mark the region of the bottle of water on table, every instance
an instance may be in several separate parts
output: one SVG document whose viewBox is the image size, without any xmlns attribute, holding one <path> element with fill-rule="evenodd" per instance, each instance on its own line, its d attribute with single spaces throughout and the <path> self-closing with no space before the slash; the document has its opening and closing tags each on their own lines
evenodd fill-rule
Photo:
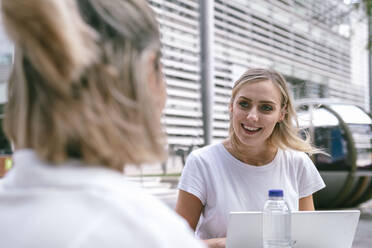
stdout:
<svg viewBox="0 0 372 248">
<path fill-rule="evenodd" d="M 291 237 L 291 213 L 290 209 L 288 205 L 285 201 L 283 197 L 283 190 L 269 190 L 268 194 L 269 198 L 266 202 L 264 206 L 263 215 L 263 248 L 290 248 L 292 244 Z"/>
</svg>

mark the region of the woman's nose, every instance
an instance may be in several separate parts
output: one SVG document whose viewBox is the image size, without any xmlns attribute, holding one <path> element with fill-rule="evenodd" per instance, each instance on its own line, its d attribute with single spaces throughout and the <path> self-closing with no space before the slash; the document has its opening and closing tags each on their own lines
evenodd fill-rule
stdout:
<svg viewBox="0 0 372 248">
<path fill-rule="evenodd" d="M 253 107 L 254 108 L 251 108 L 247 115 L 247 119 L 249 120 L 256 121 L 258 120 L 258 113 L 257 108 Z"/>
</svg>

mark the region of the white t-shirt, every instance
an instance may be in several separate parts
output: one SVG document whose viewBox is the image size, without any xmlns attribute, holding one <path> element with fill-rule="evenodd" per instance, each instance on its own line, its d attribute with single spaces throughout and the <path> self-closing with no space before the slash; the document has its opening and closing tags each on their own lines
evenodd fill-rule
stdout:
<svg viewBox="0 0 372 248">
<path fill-rule="evenodd" d="M 204 207 L 196 232 L 197 236 L 202 239 L 206 239 L 226 236 L 228 221 L 228 216 L 231 211 L 262 211 L 270 189 L 283 189 L 284 193 L 284 197 L 292 210 L 299 210 L 299 199 L 308 196 L 325 187 L 325 185 L 319 173 L 311 160 L 305 153 L 292 150 L 279 150 L 271 163 L 261 166 L 254 166 L 241 162 L 230 154 L 221 143 L 213 145 L 207 146 L 191 153 L 188 158 L 179 183 L 179 189 L 191 193 L 200 199 Z"/>
<path fill-rule="evenodd" d="M 206 247 L 200 241 L 195 239 L 194 235 L 186 222 L 164 204 L 157 199 L 144 193 L 138 186 L 126 181 L 125 177 L 120 173 L 101 166 L 87 166 L 77 161 L 73 161 L 59 166 L 47 164 L 39 159 L 32 150 L 19 150 L 14 155 L 14 168 L 0 182 L 0 246 L 8 248 L 80 248 L 125 247 L 146 248 L 150 247 L 165 248 L 181 247 L 186 248 L 195 247 L 199 248 Z"/>
</svg>

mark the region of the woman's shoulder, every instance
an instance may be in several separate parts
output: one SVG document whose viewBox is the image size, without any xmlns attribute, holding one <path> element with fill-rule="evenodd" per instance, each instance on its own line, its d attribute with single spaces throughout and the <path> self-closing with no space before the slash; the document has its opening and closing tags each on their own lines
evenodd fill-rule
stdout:
<svg viewBox="0 0 372 248">
<path fill-rule="evenodd" d="M 307 164 L 312 164 L 312 162 L 309 156 L 309 155 L 304 152 L 287 148 L 289 149 L 280 149 L 280 150 L 283 155 L 288 161 L 288 162 L 302 165 Z"/>
<path fill-rule="evenodd" d="M 226 151 L 225 151 L 222 143 L 216 143 L 218 144 L 213 144 L 205 146 L 196 150 L 189 154 L 186 161 L 185 168 L 187 167 L 191 168 L 203 168 L 206 170 L 214 168 L 219 165 L 223 164 L 224 159 L 226 156 Z"/>
<path fill-rule="evenodd" d="M 167 240 L 163 233 L 171 234 L 174 239 L 179 239 L 186 243 L 199 247 L 198 242 L 194 240 L 191 232 L 188 227 L 186 222 L 181 218 L 164 203 L 154 196 L 150 195 L 134 183 L 123 181 L 120 188 L 115 190 L 109 186 L 103 190 L 98 194 L 96 190 L 93 196 L 98 198 L 96 202 L 101 202 L 93 207 L 97 212 L 104 213 L 104 219 L 101 219 L 101 224 L 106 227 L 115 226 L 116 233 L 113 235 L 109 234 L 113 239 L 117 239 L 118 243 L 124 240 L 126 244 L 131 244 L 137 247 L 147 247 L 149 239 L 155 242 L 154 247 L 171 247 L 176 244 L 175 240 Z M 92 231 L 91 236 L 96 236 L 98 232 L 102 232 L 101 227 Z M 143 239 L 136 239 L 139 235 Z M 126 233 L 123 238 L 121 233 Z"/>
<path fill-rule="evenodd" d="M 215 156 L 215 154 L 220 154 L 222 143 L 215 143 L 217 144 L 213 144 L 202 147 L 193 151 L 190 155 L 193 157 L 197 157 L 201 158 L 206 157 Z"/>
<path fill-rule="evenodd" d="M 90 191 L 86 192 L 91 195 L 91 197 L 97 198 L 97 201 L 102 202 L 101 207 L 106 209 L 106 211 L 116 215 L 119 218 L 124 218 L 132 219 L 132 213 L 136 212 L 139 215 L 144 219 L 158 219 L 160 216 L 166 220 L 170 221 L 175 220 L 178 222 L 176 217 L 166 204 L 143 188 L 143 182 L 138 182 L 126 177 L 122 177 L 121 182 L 113 180 L 110 185 L 99 185 L 94 191 L 92 195 Z"/>
<path fill-rule="evenodd" d="M 280 150 L 285 154 L 288 156 L 291 156 L 296 158 L 300 158 L 305 156 L 309 156 L 306 153 L 301 151 L 289 148 L 285 148 L 287 149 L 278 149 Z"/>
</svg>

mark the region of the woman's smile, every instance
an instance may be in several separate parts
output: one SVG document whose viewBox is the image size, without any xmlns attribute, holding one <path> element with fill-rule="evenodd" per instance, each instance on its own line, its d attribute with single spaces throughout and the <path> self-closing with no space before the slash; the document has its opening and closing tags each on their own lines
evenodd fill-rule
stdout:
<svg viewBox="0 0 372 248">
<path fill-rule="evenodd" d="M 255 134 L 261 131 L 263 129 L 259 127 L 254 127 L 243 124 L 241 124 L 242 128 L 247 132 L 245 133 L 251 134 Z"/>
</svg>

